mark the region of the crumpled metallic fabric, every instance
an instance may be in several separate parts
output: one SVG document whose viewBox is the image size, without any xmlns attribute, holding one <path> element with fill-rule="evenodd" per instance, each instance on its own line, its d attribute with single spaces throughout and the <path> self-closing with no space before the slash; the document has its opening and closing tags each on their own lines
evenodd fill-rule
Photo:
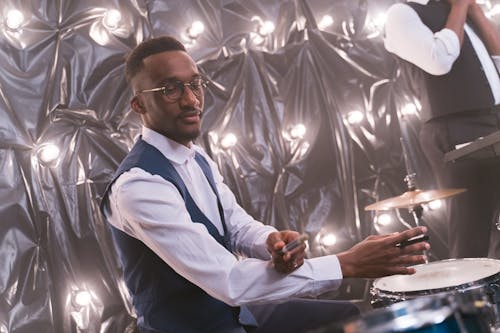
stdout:
<svg viewBox="0 0 500 333">
<path fill-rule="evenodd" d="M 250 0 L 126 0 L 122 1 L 70 0 L 2 0 L 0 30 L 0 165 L 0 238 L 0 332 L 18 333 L 81 332 L 136 332 L 134 313 L 120 275 L 120 270 L 106 226 L 97 207 L 108 180 L 140 132 L 140 119 L 129 109 L 130 91 L 124 78 L 124 57 L 136 44 L 149 37 L 171 34 L 187 42 L 190 53 L 211 81 L 207 91 L 202 133 L 197 143 L 204 146 L 219 166 L 226 181 L 248 212 L 265 223 L 308 233 L 310 257 L 345 250 L 369 234 L 398 231 L 416 223 L 406 210 L 390 212 L 396 221 L 388 226 L 373 223 L 377 213 L 363 211 L 366 205 L 405 192 L 405 160 L 402 154 L 402 142 L 406 145 L 412 170 L 416 172 L 420 187 L 433 188 L 433 179 L 416 140 L 420 124 L 419 112 L 403 116 L 401 109 L 408 103 L 418 105 L 407 86 L 401 84 L 397 60 L 383 48 L 382 30 L 374 18 L 396 1 L 340 0 Z M 425 220 L 435 233 L 432 238 L 437 256 L 446 249 L 446 229 L 442 212 L 428 211 Z M 25 20 L 19 30 L 8 28 L 6 16 L 10 8 L 24 12 Z M 194 19 L 204 22 L 205 30 L 196 40 L 185 40 L 188 27 Z M 60 156 L 52 162 L 42 162 L 41 155 L 48 143 L 60 149 Z M 276 28 L 269 36 L 258 36 L 258 23 L 271 20 Z M 109 9 L 119 9 L 122 18 L 116 26 L 109 26 Z M 327 247 L 318 240 L 328 232 L 335 233 L 338 242 Z M 332 16 L 334 24 L 325 28 L 317 25 L 325 13 Z M 359 111 L 364 118 L 356 125 L 349 121 L 352 111 Z M 237 138 L 236 144 L 228 147 L 223 141 L 230 132 Z M 83 290 L 85 302 L 77 301 Z"/>
</svg>

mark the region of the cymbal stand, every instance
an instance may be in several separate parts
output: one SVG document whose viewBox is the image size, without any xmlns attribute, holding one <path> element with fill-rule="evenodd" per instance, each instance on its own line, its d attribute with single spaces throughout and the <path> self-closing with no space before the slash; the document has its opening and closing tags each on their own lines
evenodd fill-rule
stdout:
<svg viewBox="0 0 500 333">
<path fill-rule="evenodd" d="M 422 218 L 424 210 L 423 206 L 420 204 L 416 204 L 416 205 L 409 208 L 409 211 L 412 215 L 414 219 L 416 227 L 424 225 L 422 224 L 423 220 Z M 413 191 L 417 189 L 416 180 L 416 174 L 414 173 L 410 173 L 412 174 L 407 174 L 405 178 L 404 179 L 407 184 L 409 191 Z M 426 263 L 430 262 L 429 261 L 429 257 L 434 255 L 429 251 L 424 250 L 423 253 L 427 258 Z"/>
<path fill-rule="evenodd" d="M 409 208 L 409 211 L 413 216 L 415 222 L 415 226 L 418 226 L 416 227 L 423 225 L 422 223 L 422 219 L 423 213 L 424 210 L 422 205 L 419 204 Z"/>
<path fill-rule="evenodd" d="M 413 215 L 415 222 L 415 226 L 419 226 L 422 225 L 422 221 L 423 209 L 422 205 L 418 204 L 409 208 L 409 212 Z M 416 178 L 416 173 L 410 173 L 405 176 L 404 180 L 407 184 L 407 187 L 409 191 L 414 191 L 417 189 Z"/>
<path fill-rule="evenodd" d="M 416 174 L 414 171 L 413 166 L 410 159 L 406 145 L 407 144 L 406 140 L 401 137 L 400 140 L 407 174 L 404 179 L 407 185 L 408 191 L 415 191 L 417 188 Z M 409 208 L 409 212 L 413 215 L 415 222 L 416 227 L 421 225 L 421 220 L 423 212 L 423 207 L 419 204 Z"/>
</svg>

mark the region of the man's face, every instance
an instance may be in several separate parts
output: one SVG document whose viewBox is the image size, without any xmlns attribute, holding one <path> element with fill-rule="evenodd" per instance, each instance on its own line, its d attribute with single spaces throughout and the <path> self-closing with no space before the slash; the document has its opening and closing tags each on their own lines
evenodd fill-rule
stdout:
<svg viewBox="0 0 500 333">
<path fill-rule="evenodd" d="M 141 115 L 144 125 L 183 145 L 189 146 L 191 141 L 200 135 L 201 117 L 204 99 L 203 90 L 196 96 L 189 86 L 184 86 L 183 92 L 179 99 L 174 101 L 160 91 L 140 93 L 133 98 L 131 104 L 133 109 Z M 145 66 L 143 70 L 132 79 L 132 85 L 135 92 L 161 87 L 174 82 L 188 83 L 195 79 L 201 77 L 193 60 L 185 51 L 167 51 L 146 57 L 143 61 Z"/>
</svg>

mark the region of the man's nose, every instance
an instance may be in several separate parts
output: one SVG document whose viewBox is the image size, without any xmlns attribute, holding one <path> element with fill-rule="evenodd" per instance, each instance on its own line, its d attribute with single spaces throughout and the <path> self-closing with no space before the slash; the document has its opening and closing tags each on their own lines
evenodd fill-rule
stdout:
<svg viewBox="0 0 500 333">
<path fill-rule="evenodd" d="M 180 102 L 181 106 L 193 106 L 198 107 L 200 104 L 200 102 L 196 96 L 191 89 L 189 85 L 186 85 L 183 90 L 183 92 L 179 102 Z"/>
</svg>

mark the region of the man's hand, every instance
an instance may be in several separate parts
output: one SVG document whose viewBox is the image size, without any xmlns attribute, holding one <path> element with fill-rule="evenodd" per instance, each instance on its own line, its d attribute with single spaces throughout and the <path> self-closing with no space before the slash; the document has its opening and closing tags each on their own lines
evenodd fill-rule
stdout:
<svg viewBox="0 0 500 333">
<path fill-rule="evenodd" d="M 267 239 L 267 250 L 271 253 L 273 265 L 278 272 L 283 273 L 289 273 L 301 266 L 304 262 L 306 245 L 302 244 L 294 249 L 283 254 L 280 251 L 285 245 L 300 237 L 300 233 L 289 230 L 284 230 L 286 231 L 274 232 L 270 234 Z"/>
<path fill-rule="evenodd" d="M 415 269 L 406 267 L 409 265 L 421 264 L 426 262 L 426 256 L 422 254 L 422 251 L 430 249 L 430 245 L 425 242 L 418 243 L 399 248 L 397 245 L 404 241 L 427 232 L 427 227 L 418 227 L 398 233 L 387 235 L 380 235 L 370 236 L 350 249 L 337 255 L 342 271 L 344 277 L 375 278 L 396 274 L 411 274 L 415 273 Z"/>
</svg>

